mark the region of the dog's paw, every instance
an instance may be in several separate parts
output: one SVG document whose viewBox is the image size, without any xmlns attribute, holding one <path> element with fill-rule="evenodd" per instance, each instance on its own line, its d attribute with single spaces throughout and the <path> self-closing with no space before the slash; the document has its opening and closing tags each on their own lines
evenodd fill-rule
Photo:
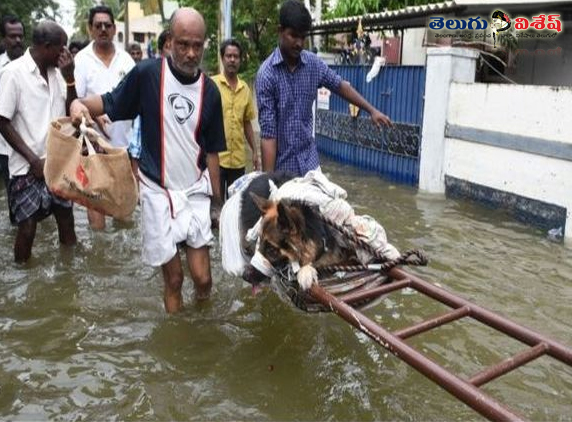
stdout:
<svg viewBox="0 0 572 422">
<path fill-rule="evenodd" d="M 318 283 L 318 274 L 316 269 L 311 265 L 306 265 L 301 267 L 297 274 L 297 280 L 299 285 L 302 290 L 307 290 L 311 287 L 314 282 Z"/>
</svg>

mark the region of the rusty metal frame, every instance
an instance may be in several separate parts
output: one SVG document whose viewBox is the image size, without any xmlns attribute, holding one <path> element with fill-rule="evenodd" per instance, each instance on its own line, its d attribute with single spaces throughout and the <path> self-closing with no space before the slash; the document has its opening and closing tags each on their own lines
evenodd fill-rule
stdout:
<svg viewBox="0 0 572 422">
<path fill-rule="evenodd" d="M 494 421 L 523 421 L 524 419 L 483 392 L 479 387 L 543 355 L 548 355 L 572 367 L 572 349 L 543 335 L 472 303 L 398 268 L 394 268 L 388 273 L 394 282 L 364 292 L 352 293 L 337 298 L 315 283 L 310 291 L 315 299 L 398 357 L 435 382 L 447 391 L 485 417 Z M 404 340 L 410 337 L 464 317 L 470 317 L 515 339 L 527 344 L 530 348 L 494 365 L 487 368 L 468 379 L 464 379 L 450 372 L 407 344 Z M 378 296 L 407 287 L 411 288 L 448 306 L 454 310 L 409 327 L 391 333 L 352 307 L 351 304 L 367 298 Z"/>
</svg>

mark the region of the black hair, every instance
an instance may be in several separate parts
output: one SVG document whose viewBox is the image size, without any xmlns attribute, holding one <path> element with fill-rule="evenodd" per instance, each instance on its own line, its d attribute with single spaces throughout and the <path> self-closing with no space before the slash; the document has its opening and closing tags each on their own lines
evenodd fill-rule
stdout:
<svg viewBox="0 0 572 422">
<path fill-rule="evenodd" d="M 240 56 L 242 57 L 242 48 L 240 44 L 236 39 L 232 38 L 224 40 L 221 44 L 220 49 L 220 53 L 221 59 L 224 55 L 227 47 L 232 46 L 236 47 L 239 51 Z"/>
<path fill-rule="evenodd" d="M 2 17 L 2 18 L 0 30 L 0 34 L 2 38 L 6 37 L 6 25 L 9 24 L 21 24 L 24 30 L 24 26 L 22 22 L 17 16 L 13 15 L 6 15 Z"/>
<path fill-rule="evenodd" d="M 35 27 L 32 32 L 32 42 L 34 46 L 39 46 L 47 44 L 54 45 L 60 45 L 62 41 L 62 35 L 64 35 L 67 41 L 67 36 L 65 32 L 56 22 L 49 20 L 44 20 Z"/>
<path fill-rule="evenodd" d="M 159 52 L 161 52 L 164 46 L 167 41 L 167 38 L 169 34 L 169 30 L 165 29 L 160 34 L 157 41 L 157 47 Z"/>
<path fill-rule="evenodd" d="M 304 5 L 300 2 L 296 0 L 286 0 L 280 8 L 279 17 L 279 24 L 284 29 L 289 28 L 300 33 L 305 33 L 310 30 L 312 23 L 311 15 Z"/>
<path fill-rule="evenodd" d="M 77 48 L 78 51 L 83 50 L 81 49 L 85 48 L 88 43 L 88 42 L 85 41 L 75 40 L 70 42 L 68 48 L 70 51 L 74 48 Z"/>
<path fill-rule="evenodd" d="M 111 23 L 114 24 L 114 18 L 112 10 L 107 6 L 102 5 L 98 5 L 90 9 L 89 12 L 88 22 L 89 26 L 92 26 L 95 14 L 99 13 L 103 13 L 108 14 L 111 20 Z"/>
<path fill-rule="evenodd" d="M 134 50 L 138 50 L 142 51 L 141 45 L 139 43 L 135 42 L 129 44 L 127 52 L 128 51 Z"/>
</svg>

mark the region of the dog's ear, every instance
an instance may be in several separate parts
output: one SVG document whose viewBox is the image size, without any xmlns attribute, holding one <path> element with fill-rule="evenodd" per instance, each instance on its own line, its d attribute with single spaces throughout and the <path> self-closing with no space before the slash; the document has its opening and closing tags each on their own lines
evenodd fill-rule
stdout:
<svg viewBox="0 0 572 422">
<path fill-rule="evenodd" d="M 277 206 L 278 216 L 278 224 L 282 227 L 286 229 L 290 234 L 296 233 L 302 229 L 303 222 L 299 217 L 296 212 L 297 210 L 290 206 L 280 201 Z"/>
<path fill-rule="evenodd" d="M 258 195 L 253 192 L 249 192 L 250 195 L 254 203 L 262 213 L 263 214 L 264 214 L 270 209 L 272 205 L 272 201 L 269 200 L 262 197 Z"/>
</svg>

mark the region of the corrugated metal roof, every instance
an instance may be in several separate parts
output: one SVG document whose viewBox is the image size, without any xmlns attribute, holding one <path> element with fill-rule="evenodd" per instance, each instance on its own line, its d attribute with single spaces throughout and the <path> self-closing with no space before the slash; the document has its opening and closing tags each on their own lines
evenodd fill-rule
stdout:
<svg viewBox="0 0 572 422">
<path fill-rule="evenodd" d="M 455 1 L 446 1 L 444 2 L 414 6 L 409 6 L 401 9 L 393 10 L 387 10 L 382 12 L 325 20 L 317 24 L 312 27 L 311 33 L 329 32 L 333 29 L 353 29 L 361 17 L 363 26 L 383 26 L 400 28 L 403 27 L 410 27 L 418 25 L 424 26 L 425 22 L 425 17 L 436 14 L 453 12 L 464 8 L 465 6 L 460 5 Z"/>
</svg>

